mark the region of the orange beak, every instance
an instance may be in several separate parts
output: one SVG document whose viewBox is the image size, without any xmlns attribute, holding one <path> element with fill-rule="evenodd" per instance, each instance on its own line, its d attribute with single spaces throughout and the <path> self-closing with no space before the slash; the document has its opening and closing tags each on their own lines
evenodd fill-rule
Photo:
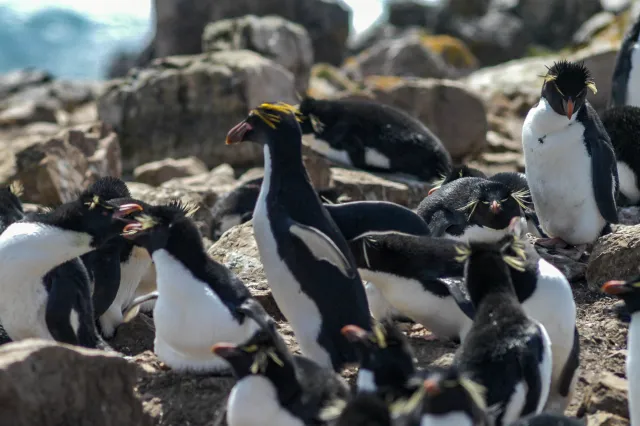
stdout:
<svg viewBox="0 0 640 426">
<path fill-rule="evenodd" d="M 570 119 L 571 119 L 572 116 L 574 111 L 574 104 L 573 100 L 569 99 L 566 103 L 566 108 L 567 118 Z"/>
<path fill-rule="evenodd" d="M 427 394 L 428 395 L 432 397 L 438 395 L 440 392 L 440 387 L 438 384 L 437 380 L 433 379 L 428 379 L 426 380 L 425 380 L 423 385 L 425 390 Z"/>
<path fill-rule="evenodd" d="M 226 356 L 232 355 L 237 350 L 237 346 L 229 343 L 217 343 L 211 347 L 211 352 L 215 354 L 224 358 Z"/>
<path fill-rule="evenodd" d="M 490 211 L 494 214 L 496 214 L 500 212 L 501 208 L 500 204 L 497 201 L 493 200 L 490 206 Z"/>
<path fill-rule="evenodd" d="M 625 293 L 631 290 L 627 286 L 625 281 L 617 280 L 610 280 L 603 285 L 601 289 L 604 293 L 611 295 L 616 295 Z"/>
<path fill-rule="evenodd" d="M 431 188 L 428 192 L 428 196 L 430 195 L 439 189 L 438 187 L 433 187 L 435 188 Z"/>
<path fill-rule="evenodd" d="M 368 336 L 367 332 L 363 329 L 355 325 L 348 325 L 341 328 L 341 332 L 348 340 L 352 342 L 364 340 Z"/>
<path fill-rule="evenodd" d="M 246 121 L 242 121 L 232 128 L 228 133 L 225 141 L 226 145 L 242 142 L 244 141 L 244 136 L 248 131 L 252 130 L 252 126 L 248 123 Z"/>
<path fill-rule="evenodd" d="M 118 207 L 118 211 L 114 212 L 115 213 L 111 216 L 116 219 L 122 219 L 127 216 L 133 213 L 144 211 L 143 207 L 138 204 L 131 203 L 129 204 L 124 204 Z"/>
</svg>

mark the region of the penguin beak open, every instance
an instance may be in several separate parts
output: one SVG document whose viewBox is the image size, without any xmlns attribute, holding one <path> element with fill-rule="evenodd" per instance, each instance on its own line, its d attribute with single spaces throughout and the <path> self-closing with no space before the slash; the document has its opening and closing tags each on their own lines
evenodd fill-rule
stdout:
<svg viewBox="0 0 640 426">
<path fill-rule="evenodd" d="M 133 222 L 128 224 L 123 228 L 122 235 L 123 237 L 132 239 L 133 238 L 134 238 L 137 233 L 143 230 L 143 226 L 141 223 L 137 222 Z"/>
<path fill-rule="evenodd" d="M 499 204 L 496 200 L 493 200 L 490 206 L 490 211 L 494 214 L 498 214 L 501 210 L 500 202 Z"/>
<path fill-rule="evenodd" d="M 227 134 L 225 143 L 228 145 L 243 142 L 245 134 L 249 131 L 252 130 L 252 126 L 248 123 L 246 121 L 242 121 L 232 128 Z"/>
<path fill-rule="evenodd" d="M 571 119 L 572 116 L 574 111 L 574 103 L 572 99 L 570 98 L 568 99 L 563 101 L 566 113 L 568 119 Z"/>
<path fill-rule="evenodd" d="M 604 293 L 611 295 L 616 295 L 626 293 L 631 290 L 625 281 L 615 280 L 610 280 L 603 285 L 601 289 Z"/>
<path fill-rule="evenodd" d="M 353 342 L 362 341 L 367 338 L 368 334 L 365 330 L 355 325 L 348 325 L 341 328 L 341 332 L 349 341 Z"/>
<path fill-rule="evenodd" d="M 428 196 L 429 196 L 433 193 L 439 189 L 439 187 L 433 187 L 435 188 L 431 188 L 428 192 Z"/>
<path fill-rule="evenodd" d="M 440 387 L 437 380 L 433 379 L 427 379 L 426 381 L 425 379 L 423 386 L 427 394 L 428 395 L 432 397 L 436 396 L 441 393 L 440 392 Z"/>
<path fill-rule="evenodd" d="M 143 207 L 138 204 L 131 203 L 129 204 L 124 204 L 118 207 L 118 210 L 113 213 L 112 218 L 122 220 L 127 216 L 134 213 L 143 211 Z"/>
<path fill-rule="evenodd" d="M 229 357 L 233 355 L 237 352 L 237 346 L 233 344 L 227 343 L 217 343 L 211 347 L 211 352 L 223 358 Z"/>
</svg>

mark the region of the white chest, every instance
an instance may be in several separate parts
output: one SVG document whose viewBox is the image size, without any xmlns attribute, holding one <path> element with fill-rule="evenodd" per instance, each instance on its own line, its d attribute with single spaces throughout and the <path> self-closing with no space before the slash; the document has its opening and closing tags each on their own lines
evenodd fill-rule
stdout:
<svg viewBox="0 0 640 426">
<path fill-rule="evenodd" d="M 640 44 L 636 42 L 631 53 L 631 68 L 628 79 L 626 105 L 640 106 Z"/>
<path fill-rule="evenodd" d="M 231 426 L 253 426 L 262 425 L 295 426 L 304 426 L 304 423 L 299 419 L 293 416 L 279 404 L 275 387 L 269 380 L 261 376 L 253 375 L 242 379 L 235 385 L 230 394 L 227 407 L 227 423 Z"/>
<path fill-rule="evenodd" d="M 427 414 L 423 414 L 421 418 L 420 426 L 473 426 L 473 421 L 471 417 L 467 414 L 462 412 L 452 412 L 441 415 Z"/>
<path fill-rule="evenodd" d="M 349 155 L 346 150 L 340 150 L 333 147 L 327 142 L 323 140 L 316 137 L 309 137 L 305 139 L 305 144 L 313 150 L 318 153 L 330 160 L 334 161 L 338 163 L 343 164 L 350 166 L 353 165 Z"/>
<path fill-rule="evenodd" d="M 629 393 L 628 397 L 629 405 L 630 418 L 632 426 L 640 425 L 640 312 L 637 312 L 632 315 L 632 320 L 629 328 L 628 337 L 628 354 L 626 364 L 626 370 L 629 387 Z"/>
<path fill-rule="evenodd" d="M 640 190 L 638 186 L 637 178 L 634 171 L 624 162 L 618 161 L 617 163 L 617 167 L 619 179 L 620 192 L 628 198 L 630 202 L 637 203 L 640 199 Z"/>
<path fill-rule="evenodd" d="M 457 236 L 444 233 L 444 237 L 463 242 L 482 242 L 491 243 L 496 242 L 506 235 L 508 228 L 498 229 L 494 229 L 486 227 L 482 227 L 477 225 L 470 225 L 465 230 L 462 235 Z"/>
</svg>

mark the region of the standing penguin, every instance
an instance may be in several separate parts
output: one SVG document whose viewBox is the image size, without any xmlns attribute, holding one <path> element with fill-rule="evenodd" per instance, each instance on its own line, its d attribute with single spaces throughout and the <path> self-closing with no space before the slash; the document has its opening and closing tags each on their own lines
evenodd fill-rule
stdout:
<svg viewBox="0 0 640 426">
<path fill-rule="evenodd" d="M 262 321 L 260 329 L 246 341 L 240 344 L 218 343 L 211 348 L 212 352 L 228 361 L 238 381 L 230 393 L 227 404 L 227 425 L 232 426 L 260 426 L 264 425 L 293 426 L 317 425 L 324 424 L 324 417 L 329 407 L 339 409 L 345 405 L 349 395 L 349 390 L 344 380 L 330 369 L 324 368 L 304 357 L 292 355 L 288 350 L 273 321 Z"/>
<path fill-rule="evenodd" d="M 497 426 L 507 425 L 525 415 L 542 412 L 546 402 L 551 382 L 552 364 L 551 342 L 543 325 L 529 317 L 521 307 L 512 284 L 508 264 L 522 268 L 522 258 L 505 254 L 505 248 L 496 244 L 473 244 L 469 247 L 460 246 L 458 260 L 465 263 L 465 281 L 476 312 L 473 325 L 455 356 L 454 362 L 460 372 L 486 388 L 486 400 L 492 422 Z"/>
<path fill-rule="evenodd" d="M 340 331 L 346 325 L 353 324 L 370 331 L 369 312 L 365 292 L 347 243 L 312 187 L 302 161 L 301 146 L 301 132 L 293 107 L 283 104 L 263 104 L 251 112 L 248 118 L 229 131 L 226 142 L 230 144 L 250 140 L 264 145 L 265 175 L 253 218 L 254 235 L 272 294 L 281 311 L 289 321 L 304 355 L 324 366 L 330 366 L 339 371 L 346 363 L 357 362 L 357 354 Z"/>
<path fill-rule="evenodd" d="M 208 256 L 202 242 L 202 238 L 196 226 L 189 217 L 195 210 L 191 206 L 174 202 L 166 205 L 152 206 L 145 209 L 145 213 L 136 217 L 136 222 L 125 226 L 123 234 L 137 245 L 143 247 L 150 253 L 156 268 L 158 293 L 153 316 L 155 328 L 154 350 L 160 359 L 176 371 L 190 371 L 222 372 L 229 368 L 225 360 L 212 354 L 210 349 L 213 344 L 220 342 L 243 343 L 259 329 L 258 322 L 269 316 L 252 297 L 242 281 L 223 265 L 215 261 Z"/>
<path fill-rule="evenodd" d="M 630 280 L 625 282 L 615 280 L 607 282 L 602 288 L 605 293 L 619 297 L 623 300 L 631 316 L 631 322 L 629 328 L 627 339 L 628 354 L 626 361 L 626 374 L 629 385 L 629 393 L 628 397 L 631 426 L 640 425 L 640 275 Z"/>
<path fill-rule="evenodd" d="M 29 338 L 53 339 L 78 345 L 83 335 L 96 333 L 86 271 L 77 257 L 97 248 L 121 232 L 126 222 L 118 220 L 142 207 L 135 205 L 125 205 L 118 208 L 109 204 L 93 193 L 85 191 L 74 201 L 62 205 L 50 212 L 33 214 L 23 220 L 10 224 L 0 236 L 0 265 L 3 296 L 0 300 L 0 320 L 8 335 L 13 341 Z M 91 342 L 91 347 L 98 342 Z"/>
<path fill-rule="evenodd" d="M 522 135 L 527 179 L 536 211 L 543 231 L 551 238 L 538 240 L 541 245 L 580 245 L 591 244 L 602 234 L 610 231 L 610 224 L 617 222 L 616 197 L 618 189 L 618 178 L 615 155 L 608 135 L 595 111 L 586 99 L 587 91 L 597 92 L 589 70 L 581 63 L 561 61 L 554 64 L 545 75 L 540 103 L 529 111 L 523 126 Z"/>
<path fill-rule="evenodd" d="M 313 150 L 334 161 L 365 170 L 410 175 L 424 181 L 429 181 L 448 174 L 451 167 L 451 158 L 439 139 L 419 121 L 402 111 L 391 106 L 373 101 L 360 99 L 318 100 L 308 97 L 300 103 L 299 110 L 306 117 L 302 122 L 303 134 L 313 134 L 314 138 L 308 142 Z"/>
<path fill-rule="evenodd" d="M 612 81 L 612 89 L 610 106 L 621 106 L 625 105 L 640 106 L 640 46 L 639 42 L 640 32 L 640 16 L 633 25 L 626 33 L 617 56 Z"/>
</svg>

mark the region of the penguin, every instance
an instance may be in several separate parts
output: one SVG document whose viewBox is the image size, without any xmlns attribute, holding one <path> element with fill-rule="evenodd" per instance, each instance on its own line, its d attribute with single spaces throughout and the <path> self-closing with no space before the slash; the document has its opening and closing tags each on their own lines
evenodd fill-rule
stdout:
<svg viewBox="0 0 640 426">
<path fill-rule="evenodd" d="M 349 401 L 335 422 L 331 423 L 334 426 L 395 426 L 398 424 L 393 420 L 389 405 L 384 399 L 374 393 L 365 392 L 353 396 Z"/>
<path fill-rule="evenodd" d="M 3 296 L 0 300 L 0 320 L 9 337 L 14 341 L 30 338 L 40 338 L 91 347 L 96 347 L 102 343 L 96 334 L 87 271 L 78 257 L 99 247 L 122 231 L 126 223 L 122 218 L 142 208 L 138 205 L 132 204 L 115 207 L 89 191 L 83 191 L 77 199 L 47 212 L 31 214 L 19 221 L 10 224 L 0 236 L 0 268 L 2 272 Z"/>
<path fill-rule="evenodd" d="M 638 44 L 640 36 L 640 16 L 626 33 L 622 42 L 621 47 L 617 55 L 612 78 L 612 90 L 610 102 L 610 106 L 614 107 L 627 105 L 636 106 L 640 106 L 640 45 Z"/>
<path fill-rule="evenodd" d="M 251 426 L 255 425 L 302 426 L 313 424 L 325 424 L 325 419 L 334 416 L 333 411 L 343 409 L 349 397 L 349 390 L 345 381 L 332 370 L 321 366 L 306 357 L 292 355 L 288 350 L 273 321 L 261 321 L 261 327 L 246 341 L 238 344 L 223 342 L 215 344 L 211 349 L 216 355 L 225 359 L 230 365 L 237 380 L 228 398 L 226 419 L 229 426 Z"/>
<path fill-rule="evenodd" d="M 116 236 L 99 248 L 80 257 L 86 267 L 94 284 L 93 301 L 95 315 L 98 319 L 99 330 L 104 337 L 109 338 L 113 337 L 118 326 L 123 323 L 123 312 L 132 301 L 136 290 L 140 281 L 151 264 L 151 258 L 144 248 L 138 247 L 121 236 Z M 102 177 L 88 187 L 88 191 L 93 193 L 117 206 L 134 203 L 145 208 L 149 207 L 146 203 L 132 199 L 125 182 L 115 177 Z"/>
<path fill-rule="evenodd" d="M 230 144 L 249 140 L 264 145 L 265 175 L 253 217 L 254 234 L 267 279 L 276 303 L 291 325 L 303 354 L 322 366 L 330 366 L 337 370 L 347 364 L 357 362 L 357 354 L 339 330 L 346 325 L 353 324 L 370 331 L 370 318 L 365 291 L 346 241 L 312 187 L 302 162 L 301 145 L 301 131 L 295 109 L 290 105 L 265 103 L 250 112 L 249 116 L 229 131 L 225 143 Z"/>
<path fill-rule="evenodd" d="M 430 195 L 441 187 L 460 178 L 467 177 L 474 177 L 485 178 L 487 177 L 485 173 L 477 169 L 470 167 L 466 165 L 454 165 L 451 169 L 447 175 L 442 175 L 440 180 L 434 182 L 434 186 L 429 190 L 428 195 Z"/>
<path fill-rule="evenodd" d="M 446 237 L 460 241 L 479 242 L 496 242 L 506 234 L 510 220 L 515 216 L 521 216 L 524 205 L 522 199 L 527 195 L 522 192 L 514 191 L 504 184 L 481 178 L 468 177 L 458 179 L 442 187 L 438 191 L 427 197 L 419 204 L 416 213 L 428 224 L 432 237 Z"/>
<path fill-rule="evenodd" d="M 22 203 L 19 197 L 23 194 L 24 186 L 18 181 L 13 181 L 12 183 L 0 188 L 0 234 L 5 231 L 7 227 L 13 223 L 23 219 L 25 215 Z"/>
<path fill-rule="evenodd" d="M 610 223 L 617 223 L 616 196 L 619 186 L 615 155 L 610 139 L 596 112 L 586 99 L 587 91 L 597 92 L 590 72 L 583 63 L 563 61 L 555 62 L 545 75 L 541 98 L 538 104 L 529 111 L 523 125 L 522 136 L 527 180 L 541 227 L 550 238 L 536 240 L 538 244 L 549 246 L 582 246 L 593 243 L 598 237 L 610 231 Z"/>
<path fill-rule="evenodd" d="M 460 246 L 457 260 L 465 263 L 465 282 L 476 312 L 473 325 L 454 357 L 454 362 L 460 373 L 486 388 L 486 403 L 491 424 L 498 426 L 507 425 L 525 415 L 541 412 L 546 404 L 550 386 L 552 370 L 551 342 L 544 326 L 527 315 L 518 301 L 509 271 L 509 265 L 522 268 L 523 256 L 512 256 L 507 253 L 509 248 L 497 244 L 475 243 Z"/>
<path fill-rule="evenodd" d="M 540 226 L 539 220 L 535 211 L 535 207 L 531 198 L 529 187 L 525 173 L 515 172 L 500 172 L 488 178 L 493 181 L 500 182 L 507 186 L 514 193 L 520 194 L 519 200 L 522 202 L 522 209 L 524 217 L 526 218 L 528 231 L 538 238 L 548 238 Z"/>
<path fill-rule="evenodd" d="M 628 331 L 627 342 L 628 353 L 626 361 L 626 374 L 629 385 L 628 400 L 631 425 L 635 425 L 640 424 L 640 318 L 640 276 L 637 276 L 627 281 L 621 281 L 615 280 L 609 281 L 603 285 L 602 290 L 607 294 L 617 296 L 623 300 L 631 316 L 631 320 Z"/>
<path fill-rule="evenodd" d="M 303 133 L 314 135 L 307 143 L 311 149 L 338 163 L 369 171 L 391 173 L 410 176 L 426 182 L 436 179 L 442 175 L 447 175 L 451 167 L 451 157 L 436 135 L 419 121 L 401 110 L 375 101 L 358 99 L 322 100 L 306 97 L 300 103 L 299 110 L 304 117 L 301 124 Z"/>
<path fill-rule="evenodd" d="M 638 179 L 640 172 L 640 148 L 637 143 L 637 135 L 640 130 L 640 107 L 632 106 L 617 106 L 605 110 L 601 117 L 605 129 L 611 140 L 615 153 L 617 170 L 619 178 L 619 191 L 618 205 L 636 205 L 640 203 L 640 186 Z M 640 70 L 638 70 L 639 75 L 640 79 Z"/>
<path fill-rule="evenodd" d="M 204 372 L 221 374 L 229 372 L 229 365 L 225 360 L 212 354 L 210 349 L 213 344 L 220 342 L 242 343 L 248 339 L 259 329 L 258 320 L 268 316 L 259 303 L 254 300 L 242 281 L 223 265 L 215 261 L 208 256 L 202 242 L 202 237 L 194 222 L 190 218 L 198 208 L 176 201 L 163 205 L 151 206 L 135 217 L 135 222 L 125 225 L 123 235 L 135 244 L 146 249 L 153 259 L 157 276 L 157 298 L 153 313 L 155 329 L 154 351 L 160 360 L 176 371 Z"/>
<path fill-rule="evenodd" d="M 245 182 L 218 200 L 217 200 L 212 209 L 212 214 L 213 218 L 211 228 L 211 237 L 213 241 L 217 241 L 225 232 L 233 227 L 251 220 L 258 197 L 263 178 L 259 177 Z"/>
<path fill-rule="evenodd" d="M 580 420 L 557 414 L 545 413 L 535 415 L 526 417 L 518 420 L 510 425 L 508 426 L 586 426 L 585 422 Z"/>
</svg>

